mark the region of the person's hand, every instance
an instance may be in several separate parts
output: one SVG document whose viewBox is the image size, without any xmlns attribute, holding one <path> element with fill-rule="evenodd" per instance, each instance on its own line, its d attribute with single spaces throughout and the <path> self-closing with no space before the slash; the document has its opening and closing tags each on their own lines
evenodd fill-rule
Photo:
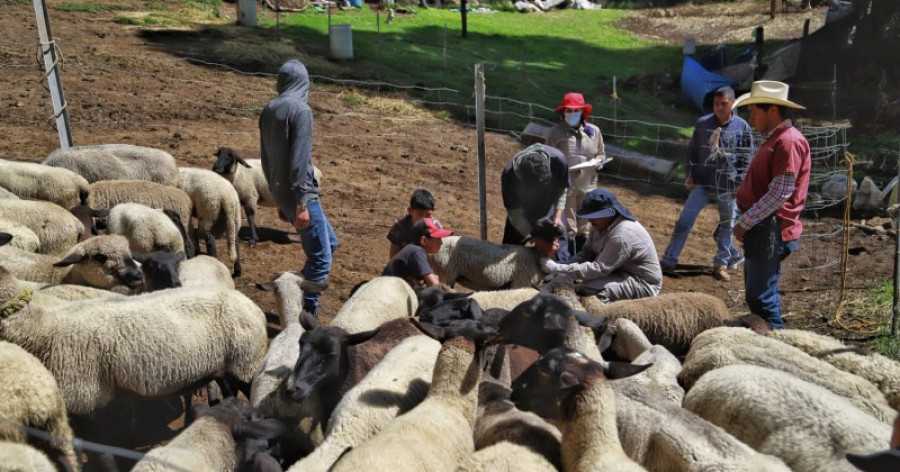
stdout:
<svg viewBox="0 0 900 472">
<path fill-rule="evenodd" d="M 289 222 L 289 221 L 279 207 L 278 209 L 277 207 L 277 216 L 279 220 L 285 222 Z"/>
<path fill-rule="evenodd" d="M 746 233 L 746 231 L 743 227 L 739 225 L 735 225 L 733 229 L 733 233 L 735 240 L 739 242 L 739 243 L 743 243 L 743 240 Z"/>
<path fill-rule="evenodd" d="M 309 225 L 310 218 L 308 210 L 298 205 L 296 211 L 296 216 L 293 226 L 298 230 L 302 230 L 306 229 Z"/>
<path fill-rule="evenodd" d="M 694 181 L 692 177 L 687 177 L 684 184 L 686 189 L 691 191 L 694 185 Z"/>
<path fill-rule="evenodd" d="M 559 268 L 559 264 L 551 259 L 547 258 L 541 258 L 540 262 L 542 270 L 546 273 L 551 273 L 556 272 Z"/>
</svg>

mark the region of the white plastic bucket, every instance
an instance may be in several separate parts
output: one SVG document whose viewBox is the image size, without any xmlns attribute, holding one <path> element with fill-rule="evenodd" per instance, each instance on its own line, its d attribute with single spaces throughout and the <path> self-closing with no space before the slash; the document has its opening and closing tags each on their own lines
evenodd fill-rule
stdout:
<svg viewBox="0 0 900 472">
<path fill-rule="evenodd" d="M 350 24 L 330 25 L 329 40 L 330 49 L 329 54 L 332 59 L 341 60 L 349 60 L 353 59 L 353 51 L 352 30 Z"/>
<path fill-rule="evenodd" d="M 253 27 L 257 25 L 256 2 L 255 0 L 237 0 L 238 16 L 238 22 L 240 25 Z"/>
</svg>

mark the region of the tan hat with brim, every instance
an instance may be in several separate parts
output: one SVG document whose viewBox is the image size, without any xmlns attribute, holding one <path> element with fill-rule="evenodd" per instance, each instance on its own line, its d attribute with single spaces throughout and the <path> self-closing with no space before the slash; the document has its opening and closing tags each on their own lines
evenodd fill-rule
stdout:
<svg viewBox="0 0 900 472">
<path fill-rule="evenodd" d="M 753 83 L 750 92 L 742 95 L 736 99 L 732 106 L 735 107 L 756 104 L 771 104 L 789 107 L 799 109 L 805 109 L 805 107 L 798 104 L 787 99 L 789 88 L 787 84 L 776 81 L 761 80 Z"/>
</svg>

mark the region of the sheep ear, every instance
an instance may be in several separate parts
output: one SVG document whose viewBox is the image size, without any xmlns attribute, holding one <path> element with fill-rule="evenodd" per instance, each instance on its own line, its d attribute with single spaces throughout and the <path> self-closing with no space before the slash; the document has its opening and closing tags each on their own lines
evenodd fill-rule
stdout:
<svg viewBox="0 0 900 472">
<path fill-rule="evenodd" d="M 604 367 L 604 374 L 607 379 L 619 379 L 629 377 L 644 371 L 654 364 L 650 364 L 638 365 L 621 362 L 608 362 Z"/>
<path fill-rule="evenodd" d="M 275 284 L 271 282 L 265 282 L 263 283 L 256 283 L 255 285 L 257 289 L 268 292 L 274 292 L 276 288 Z"/>
<path fill-rule="evenodd" d="M 262 439 L 273 439 L 283 434 L 287 429 L 284 424 L 277 420 L 273 419 L 266 419 L 262 420 L 254 420 L 247 423 L 236 428 L 234 432 L 235 437 L 241 438 Z"/>
<path fill-rule="evenodd" d="M 11 234 L 7 233 L 0 233 L 0 246 L 6 245 L 7 244 L 11 241 L 13 237 Z"/>
<path fill-rule="evenodd" d="M 476 320 L 480 319 L 483 315 L 483 311 L 482 309 L 476 300 L 469 298 L 469 302 L 467 308 L 468 311 L 471 316 L 471 318 Z"/>
<path fill-rule="evenodd" d="M 357 333 L 352 334 L 347 336 L 345 343 L 347 345 L 354 345 L 362 343 L 372 338 L 378 334 L 379 329 L 374 329 L 374 330 Z"/>
<path fill-rule="evenodd" d="M 569 389 L 580 385 L 581 383 L 577 377 L 573 374 L 569 372 L 562 372 L 558 379 L 558 387 L 561 389 Z"/>
<path fill-rule="evenodd" d="M 299 314 L 299 321 L 301 325 L 306 331 L 310 331 L 317 328 L 318 324 L 316 318 L 310 313 L 304 310 Z"/>
<path fill-rule="evenodd" d="M 413 323 L 412 324 L 415 326 L 424 334 L 434 339 L 439 341 L 443 340 L 445 332 L 444 328 L 430 323 L 422 322 L 412 316 L 409 320 Z"/>
<path fill-rule="evenodd" d="M 250 165 L 242 158 L 236 154 L 234 154 L 234 156 L 237 162 L 243 166 L 249 168 L 251 168 L 251 165 Z"/>
<path fill-rule="evenodd" d="M 469 297 L 474 292 L 446 292 L 444 295 L 443 300 L 450 300 L 461 299 Z"/>
<path fill-rule="evenodd" d="M 63 259 L 52 264 L 57 267 L 64 267 L 68 266 L 84 261 L 88 256 L 82 253 L 83 254 L 71 254 L 67 256 Z"/>
<path fill-rule="evenodd" d="M 146 258 L 144 254 L 136 252 L 132 252 L 131 255 L 132 259 L 140 263 L 144 263 L 146 260 Z"/>
</svg>

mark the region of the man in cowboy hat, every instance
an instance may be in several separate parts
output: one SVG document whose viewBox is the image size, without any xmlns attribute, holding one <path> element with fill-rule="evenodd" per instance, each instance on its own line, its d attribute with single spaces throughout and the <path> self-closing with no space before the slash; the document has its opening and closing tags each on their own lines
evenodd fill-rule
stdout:
<svg viewBox="0 0 900 472">
<path fill-rule="evenodd" d="M 542 268 L 546 273 L 565 273 L 584 282 L 578 287 L 579 293 L 591 293 L 605 301 L 642 298 L 658 295 L 662 285 L 662 273 L 653 241 L 648 232 L 617 199 L 613 193 L 605 189 L 594 189 L 589 192 L 576 215 L 589 221 L 592 227 L 584 248 L 563 264 L 543 259 Z"/>
<path fill-rule="evenodd" d="M 604 142 L 598 127 L 588 122 L 593 106 L 586 102 L 581 93 L 571 92 L 565 94 L 561 104 L 553 110 L 562 118 L 550 129 L 547 144 L 560 150 L 566 157 L 572 183 L 565 205 L 564 216 L 567 222 L 570 245 L 569 252 L 573 254 L 582 248 L 590 230 L 590 224 L 585 220 L 576 218 L 575 212 L 582 205 L 587 193 L 596 186 L 598 174 L 597 170 L 603 166 L 602 162 L 606 158 Z M 601 164 L 577 170 L 571 168 L 592 160 L 598 160 Z"/>
<path fill-rule="evenodd" d="M 810 177 L 811 164 L 809 143 L 786 116 L 788 109 L 806 109 L 788 99 L 789 85 L 774 81 L 758 81 L 753 83 L 751 91 L 735 100 L 734 107 L 748 106 L 750 124 L 761 133 L 761 142 L 736 195 L 737 207 L 742 213 L 734 227 L 735 239 L 743 243 L 745 259 L 745 286 L 746 300 L 751 312 L 764 318 L 773 328 L 780 329 L 784 327 L 778 285 L 782 260 L 795 250 L 802 232 L 800 214 L 805 205 Z"/>
</svg>

